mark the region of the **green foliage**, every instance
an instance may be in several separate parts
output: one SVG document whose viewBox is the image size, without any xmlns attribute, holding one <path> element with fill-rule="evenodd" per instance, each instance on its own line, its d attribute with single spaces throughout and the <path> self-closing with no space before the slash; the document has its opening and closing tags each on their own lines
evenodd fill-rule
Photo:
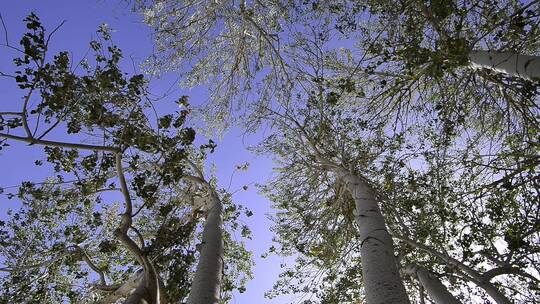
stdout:
<svg viewBox="0 0 540 304">
<path fill-rule="evenodd" d="M 0 254 L 5 274 L 0 277 L 0 303 L 80 303 L 105 297 L 141 269 L 137 257 L 118 235 L 127 217 L 118 216 L 129 210 L 130 226 L 127 235 L 145 257 L 149 257 L 158 272 L 168 301 L 183 301 L 188 295 L 196 259 L 195 243 L 198 229 L 196 218 L 190 216 L 194 208 L 183 195 L 193 190 L 191 184 L 184 180 L 186 159 L 196 154 L 192 146 L 196 131 L 184 125 L 191 111 L 187 96 L 182 96 L 177 102 L 183 109 L 160 116 L 153 122 L 148 114 L 153 105 L 148 92 L 148 82 L 142 74 L 130 75 L 121 70 L 122 51 L 112 41 L 106 25 L 99 28 L 97 39 L 89 43 L 94 56 L 74 65 L 67 51 L 51 56 L 46 55 L 50 39 L 36 14 L 31 14 L 25 20 L 29 31 L 21 38 L 22 55 L 13 61 L 17 69 L 13 78 L 19 89 L 25 91 L 20 113 L 13 119 L 0 114 L 1 137 L 44 146 L 45 159 L 35 161 L 36 165 L 54 172 L 56 176 L 41 183 L 24 182 L 15 193 L 7 193 L 8 198 L 21 201 L 22 206 L 8 212 L 9 220 L 0 224 Z M 229 292 L 238 287 L 243 289 L 251 267 L 250 255 L 242 244 L 229 236 L 226 253 L 230 269 L 226 271 L 228 286 L 224 291 Z M 237 228 L 238 213 L 225 218 L 233 233 Z M 206 149 L 215 150 L 216 144 L 211 141 L 201 147 L 201 155 Z M 61 141 L 50 140 L 51 134 L 64 134 Z M 242 227 L 243 236 L 249 237 L 249 231 Z M 125 189 L 122 178 L 127 180 Z"/>
</svg>

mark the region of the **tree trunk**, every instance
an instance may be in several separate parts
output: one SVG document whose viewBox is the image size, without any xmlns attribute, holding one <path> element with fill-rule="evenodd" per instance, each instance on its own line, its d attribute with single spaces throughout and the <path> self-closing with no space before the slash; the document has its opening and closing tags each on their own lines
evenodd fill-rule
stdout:
<svg viewBox="0 0 540 304">
<path fill-rule="evenodd" d="M 484 68 L 503 73 L 508 75 L 530 80 L 540 80 L 540 56 L 534 56 L 522 55 L 510 52 L 475 51 L 471 51 L 469 55 L 472 67 L 479 68 Z"/>
<path fill-rule="evenodd" d="M 342 168 L 334 168 L 335 173 L 344 181 L 356 205 L 355 217 L 359 227 L 359 233 L 361 241 L 361 260 L 367 304 L 410 304 L 404 286 L 399 274 L 395 257 L 392 239 L 386 228 L 384 219 L 374 195 L 365 182 L 355 175 Z"/>
<path fill-rule="evenodd" d="M 125 304 L 141 304 L 152 303 L 153 301 L 149 291 L 148 290 L 146 282 L 146 276 L 143 276 L 143 277 L 136 289 L 129 295 L 124 303 Z"/>
<path fill-rule="evenodd" d="M 222 205 L 215 191 L 210 190 L 211 205 L 209 209 L 203 232 L 200 256 L 195 275 L 192 284 L 187 304 L 215 304 L 219 303 L 223 263 L 223 243 L 222 228 L 223 224 L 222 213 Z"/>
<path fill-rule="evenodd" d="M 461 304 L 461 302 L 454 297 L 434 274 L 429 271 L 423 267 L 416 265 L 410 265 L 407 266 L 404 270 L 404 272 L 412 276 L 417 277 L 420 283 L 427 292 L 431 299 L 437 304 Z"/>
<path fill-rule="evenodd" d="M 512 304 L 513 302 L 508 299 L 503 293 L 491 283 L 489 281 L 487 282 L 481 282 L 477 283 L 477 287 L 478 286 L 485 290 L 486 293 L 498 304 Z"/>
<path fill-rule="evenodd" d="M 460 261 L 451 257 L 447 254 L 441 253 L 434 249 L 430 247 L 423 244 L 418 243 L 406 237 L 398 235 L 393 236 L 398 238 L 402 240 L 408 244 L 414 247 L 430 254 L 438 258 L 445 263 L 456 267 L 465 274 L 464 278 L 468 279 L 470 281 L 486 291 L 487 294 L 498 304 L 513 304 L 497 287 L 487 280 L 477 271 L 466 265 Z"/>
</svg>

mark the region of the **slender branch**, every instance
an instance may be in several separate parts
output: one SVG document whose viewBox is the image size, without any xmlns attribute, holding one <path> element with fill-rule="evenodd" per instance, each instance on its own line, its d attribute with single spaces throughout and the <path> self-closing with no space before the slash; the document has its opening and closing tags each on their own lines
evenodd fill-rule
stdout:
<svg viewBox="0 0 540 304">
<path fill-rule="evenodd" d="M 120 188 L 101 188 L 103 189 L 99 189 L 95 191 L 93 192 L 95 193 L 105 192 L 112 191 L 122 191 L 122 189 Z"/>
<path fill-rule="evenodd" d="M 5 42 L 6 46 L 9 46 L 8 31 L 1 13 L 0 14 L 0 21 L 2 25 L 4 31 L 5 37 Z"/>
<path fill-rule="evenodd" d="M 140 243 L 140 247 L 143 248 L 144 248 L 145 244 L 144 238 L 140 232 L 139 230 L 132 226 L 130 228 L 134 231 L 137 236 L 138 239 Z"/>
<path fill-rule="evenodd" d="M 82 253 L 83 257 L 83 258 L 90 268 L 95 271 L 99 275 L 100 279 L 100 284 L 102 285 L 106 285 L 104 270 L 100 268 L 93 262 L 88 254 L 82 247 L 78 246 L 76 246 L 77 250 Z"/>
<path fill-rule="evenodd" d="M 479 282 L 482 282 L 482 277 L 480 273 L 466 265 L 460 261 L 451 257 L 448 255 L 440 252 L 430 247 L 423 244 L 418 243 L 404 236 L 397 235 L 395 234 L 391 234 L 395 237 L 416 248 L 433 255 L 444 261 L 446 263 L 455 266 L 467 274 L 471 277 Z"/>
<path fill-rule="evenodd" d="M 121 221 L 119 226 L 114 233 L 115 235 L 131 253 L 135 258 L 143 267 L 144 275 L 137 289 L 141 288 L 146 291 L 149 298 L 144 300 L 150 300 L 150 303 L 159 303 L 159 296 L 160 292 L 159 283 L 159 277 L 152 263 L 137 244 L 129 237 L 127 233 L 132 224 L 132 216 L 133 208 L 131 199 L 123 171 L 122 164 L 122 153 L 118 152 L 116 155 L 116 168 L 125 203 L 125 210 L 121 217 Z"/>
<path fill-rule="evenodd" d="M 46 49 L 47 48 L 49 44 L 50 40 L 55 33 L 65 24 L 67 20 L 63 20 L 62 22 L 51 31 L 47 37 L 45 44 Z"/>
<path fill-rule="evenodd" d="M 120 152 L 119 148 L 115 147 L 84 144 L 73 143 L 53 141 L 48 140 L 36 139 L 32 137 L 25 137 L 13 135 L 5 133 L 0 133 L 0 137 L 26 142 L 30 144 L 36 144 L 40 145 L 61 147 L 88 150 L 97 151 L 116 152 Z"/>
<path fill-rule="evenodd" d="M 0 272 L 16 272 L 37 268 L 46 267 L 53 263 L 70 254 L 70 252 L 65 249 L 63 249 L 61 254 L 57 255 L 57 256 L 43 262 L 30 265 L 26 265 L 15 267 L 8 267 L 0 268 Z"/>
<path fill-rule="evenodd" d="M 29 126 L 28 122 L 27 113 L 27 108 L 29 100 L 35 88 L 36 84 L 35 82 L 34 82 L 28 93 L 25 97 L 24 99 L 22 111 L 22 115 L 21 115 L 23 127 L 27 136 L 32 139 L 32 133 Z"/>
<path fill-rule="evenodd" d="M 21 116 L 24 114 L 20 112 L 0 112 L 0 115 L 12 115 Z M 0 75 L 4 76 L 3 73 L 0 72 Z"/>
<path fill-rule="evenodd" d="M 16 79 L 16 77 L 12 75 L 7 74 L 0 71 L 0 76 L 4 77 L 8 77 L 11 78 Z"/>
<path fill-rule="evenodd" d="M 540 279 L 539 279 L 528 273 L 518 268 L 514 267 L 513 268 L 510 264 L 505 266 L 499 267 L 491 269 L 483 274 L 482 277 L 483 275 L 484 280 L 488 281 L 497 276 L 505 274 L 513 274 L 521 276 L 532 280 L 538 283 L 540 283 Z"/>
<path fill-rule="evenodd" d="M 41 139 L 44 137 L 56 127 L 61 121 L 61 119 L 57 119 L 57 121 L 52 125 L 38 137 L 37 138 L 37 139 Z M 34 137 L 38 130 L 39 120 L 39 115 L 37 120 L 38 122 L 36 125 L 36 127 L 33 135 Z M 63 116 L 65 116 L 64 114 Z"/>
</svg>

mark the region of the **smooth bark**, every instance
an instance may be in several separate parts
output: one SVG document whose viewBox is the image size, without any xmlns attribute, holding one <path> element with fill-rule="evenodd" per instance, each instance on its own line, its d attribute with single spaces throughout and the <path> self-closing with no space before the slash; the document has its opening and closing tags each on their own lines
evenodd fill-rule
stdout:
<svg viewBox="0 0 540 304">
<path fill-rule="evenodd" d="M 368 304 L 406 304 L 410 303 L 398 271 L 396 259 L 394 253 L 393 241 L 387 230 L 383 216 L 373 193 L 365 182 L 357 176 L 342 168 L 334 168 L 334 172 L 344 181 L 356 205 L 355 217 L 358 225 L 361 242 L 361 257 L 362 269 L 364 280 L 364 286 L 366 294 L 366 300 Z"/>
<path fill-rule="evenodd" d="M 490 281 L 485 279 L 482 274 L 458 260 L 453 258 L 430 247 L 416 242 L 404 236 L 394 235 L 394 237 L 402 240 L 408 244 L 414 247 L 430 254 L 438 258 L 442 261 L 448 265 L 454 266 L 462 272 L 464 273 L 464 277 L 468 280 L 475 284 L 479 287 L 485 290 L 488 295 L 498 304 L 511 304 L 512 302 L 494 285 Z"/>
<path fill-rule="evenodd" d="M 202 241 L 199 260 L 189 296 L 187 304 L 215 304 L 219 303 L 223 264 L 223 238 L 222 231 L 223 227 L 222 211 L 223 207 L 215 190 L 209 190 L 211 205 L 209 209 L 202 236 Z M 209 189 L 210 185 L 206 184 Z"/>
<path fill-rule="evenodd" d="M 504 73 L 508 75 L 530 80 L 540 80 L 540 56 L 533 56 L 525 55 L 509 52 L 498 52 L 478 50 L 470 52 L 469 57 L 471 62 L 471 66 L 475 68 L 483 68 L 492 70 L 498 72 Z"/>
<path fill-rule="evenodd" d="M 121 285 L 116 288 L 113 292 L 109 294 L 104 298 L 96 302 L 96 304 L 105 304 L 116 303 L 119 299 L 123 298 L 127 299 L 131 292 L 139 286 L 143 280 L 144 276 L 142 270 L 131 277 Z M 102 288 L 97 287 L 100 289 Z"/>
<path fill-rule="evenodd" d="M 430 298 L 437 304 L 461 304 L 461 302 L 454 297 L 435 275 L 423 267 L 416 265 L 412 264 L 406 266 L 403 272 L 411 276 L 416 277 L 422 286 L 427 292 Z"/>
</svg>

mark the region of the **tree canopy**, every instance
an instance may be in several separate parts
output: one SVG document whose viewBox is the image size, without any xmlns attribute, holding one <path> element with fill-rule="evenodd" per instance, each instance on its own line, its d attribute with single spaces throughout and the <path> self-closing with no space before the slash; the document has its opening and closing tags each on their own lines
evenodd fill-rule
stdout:
<svg viewBox="0 0 540 304">
<path fill-rule="evenodd" d="M 209 133 L 220 134 L 235 123 L 248 132 L 259 132 L 264 127 L 264 139 L 252 150 L 275 158 L 275 175 L 259 189 L 273 202 L 275 243 L 268 253 L 294 257 L 267 296 L 303 294 L 302 303 L 459 303 L 463 302 L 530 303 L 540 302 L 540 232 L 539 165 L 540 9 L 538 1 L 458 1 L 376 0 L 354 1 L 213 1 L 139 0 L 134 4 L 154 33 L 156 49 L 143 66 L 149 74 L 177 72 L 186 88 L 205 84 L 211 97 L 208 103 L 192 107 L 184 95 L 176 101 L 181 110 L 163 114 L 155 112 L 144 75 L 127 75 L 117 66 L 123 54 L 112 44 L 106 27 L 99 28 L 99 38 L 89 44 L 96 57 L 78 63 L 83 73 L 72 71 L 68 52 L 62 52 L 47 61 L 48 37 L 35 14 L 26 19 L 29 32 L 21 39 L 21 57 L 13 60 L 18 69 L 11 77 L 26 94 L 20 111 L 0 112 L 0 138 L 44 146 L 47 161 L 56 175 L 42 183 L 24 182 L 12 196 L 24 203 L 19 211 L 12 211 L 9 222 L 1 222 L 2 255 L 6 257 L 5 302 L 30 292 L 50 302 L 92 298 L 104 300 L 139 297 L 151 303 L 184 301 L 190 292 L 188 303 L 228 302 L 233 289 L 243 290 L 251 273 L 250 255 L 233 236 L 238 229 L 249 238 L 249 228 L 239 222 L 243 207 L 233 204 L 231 194 L 218 189 L 214 178 L 206 179 L 203 168 L 206 154 L 216 149 L 213 140 L 195 149 L 195 132 L 186 122 L 204 120 Z M 67 141 L 49 140 L 60 130 L 68 134 Z M 122 193 L 117 199 L 104 193 Z"/>
</svg>

